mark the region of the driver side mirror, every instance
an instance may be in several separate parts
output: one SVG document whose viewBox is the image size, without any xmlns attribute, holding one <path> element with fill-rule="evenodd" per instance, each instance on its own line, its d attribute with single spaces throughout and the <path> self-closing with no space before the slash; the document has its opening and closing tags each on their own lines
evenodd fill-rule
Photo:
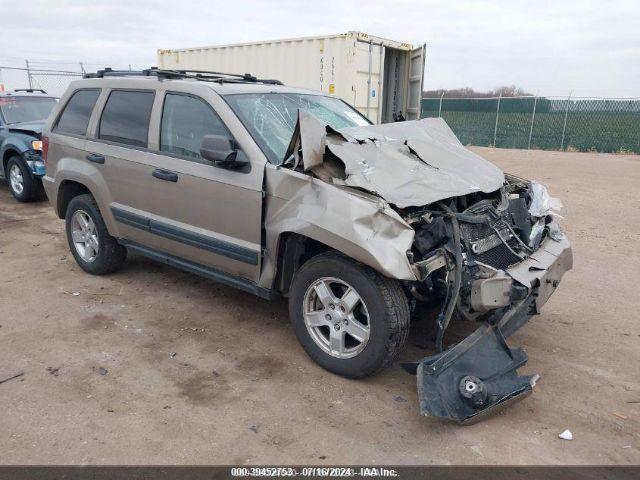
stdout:
<svg viewBox="0 0 640 480">
<path fill-rule="evenodd" d="M 212 162 L 216 166 L 223 168 L 234 169 L 240 169 L 249 163 L 243 159 L 238 159 L 238 154 L 239 150 L 235 147 L 234 142 L 225 136 L 221 135 L 205 135 L 202 140 L 200 151 L 201 157 Z"/>
</svg>

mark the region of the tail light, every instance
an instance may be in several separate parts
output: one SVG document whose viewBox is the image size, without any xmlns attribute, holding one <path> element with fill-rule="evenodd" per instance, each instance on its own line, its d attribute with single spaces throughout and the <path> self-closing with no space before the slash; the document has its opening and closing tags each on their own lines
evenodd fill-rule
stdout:
<svg viewBox="0 0 640 480">
<path fill-rule="evenodd" d="M 44 136 L 43 138 L 42 136 L 42 150 L 41 155 L 42 159 L 46 166 L 49 144 L 49 140 L 48 137 Z"/>
</svg>

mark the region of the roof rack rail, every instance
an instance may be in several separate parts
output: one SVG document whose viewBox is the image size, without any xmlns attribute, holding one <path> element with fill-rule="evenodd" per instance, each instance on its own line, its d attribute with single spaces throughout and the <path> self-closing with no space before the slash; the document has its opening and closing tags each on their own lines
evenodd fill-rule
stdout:
<svg viewBox="0 0 640 480">
<path fill-rule="evenodd" d="M 144 73 L 146 71 L 122 70 L 114 70 L 109 67 L 107 67 L 94 73 L 85 73 L 82 78 L 102 78 L 107 77 L 130 76 L 149 76 Z"/>
<path fill-rule="evenodd" d="M 39 93 L 47 94 L 47 92 L 46 91 L 42 89 L 37 89 L 29 88 L 27 89 L 15 89 L 12 91 L 17 92 L 23 92 L 32 93 L 41 92 Z"/>
<path fill-rule="evenodd" d="M 161 69 L 154 67 L 138 71 L 128 70 L 114 70 L 108 67 L 93 73 L 83 74 L 83 78 L 125 77 L 126 76 L 153 76 L 166 79 L 193 79 L 203 81 L 222 83 L 257 83 L 277 85 L 284 85 L 281 81 L 273 79 L 261 79 L 254 76 L 249 73 L 241 74 L 236 74 L 219 72 L 202 70 L 194 70 L 182 69 L 178 70 L 166 69 Z"/>
</svg>

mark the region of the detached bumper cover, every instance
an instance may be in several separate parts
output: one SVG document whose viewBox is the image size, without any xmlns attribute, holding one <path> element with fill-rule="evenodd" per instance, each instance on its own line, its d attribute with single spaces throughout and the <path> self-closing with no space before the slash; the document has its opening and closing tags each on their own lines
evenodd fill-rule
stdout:
<svg viewBox="0 0 640 480">
<path fill-rule="evenodd" d="M 422 415 L 444 418 L 465 424 L 473 423 L 529 395 L 538 376 L 518 376 L 516 369 L 526 363 L 527 357 L 522 349 L 512 349 L 508 347 L 502 334 L 497 327 L 484 325 L 460 343 L 439 355 L 426 358 L 419 363 L 417 372 L 418 395 Z"/>
<path fill-rule="evenodd" d="M 23 154 L 23 158 L 27 164 L 30 169 L 32 174 L 37 177 L 41 177 L 45 175 L 46 171 L 45 165 L 39 152 L 28 151 Z"/>
<path fill-rule="evenodd" d="M 537 314 L 557 287 L 564 273 L 572 267 L 572 251 L 569 243 L 563 235 L 559 240 L 547 239 L 535 253 L 525 260 L 506 271 L 514 281 L 528 288 L 528 295 L 508 309 L 499 320 L 492 324 L 485 323 L 466 339 L 444 352 L 423 359 L 416 368 L 419 401 L 422 415 L 442 418 L 465 424 L 473 423 L 530 395 L 539 375 L 519 376 L 516 370 L 527 362 L 527 356 L 522 349 L 511 349 L 506 343 L 505 339 L 523 325 L 532 315 Z"/>
</svg>

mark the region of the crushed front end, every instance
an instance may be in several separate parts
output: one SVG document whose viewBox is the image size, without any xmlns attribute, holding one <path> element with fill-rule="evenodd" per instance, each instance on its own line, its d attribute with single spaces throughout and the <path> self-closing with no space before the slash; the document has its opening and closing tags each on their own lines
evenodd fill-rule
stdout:
<svg viewBox="0 0 640 480">
<path fill-rule="evenodd" d="M 417 377 L 421 413 L 426 416 L 440 417 L 463 423 L 471 423 L 530 394 L 538 376 L 518 376 L 516 369 L 526 363 L 527 357 L 523 350 L 510 348 L 504 340 L 537 313 L 557 287 L 564 273 L 572 267 L 571 246 L 557 224 L 558 201 L 550 197 L 542 185 L 507 175 L 503 187 L 492 194 L 476 193 L 441 201 L 424 208 L 413 208 L 402 211 L 403 218 L 416 230 L 415 239 L 410 256 L 420 281 L 409 287 L 417 300 L 437 299 L 439 306 L 437 318 L 436 354 L 408 367 Z M 445 333 L 450 323 L 464 319 L 478 323 L 479 329 L 458 344 L 445 348 Z"/>
<path fill-rule="evenodd" d="M 564 273 L 572 267 L 571 247 L 557 223 L 560 202 L 550 197 L 545 186 L 505 174 L 496 166 L 464 147 L 444 121 L 439 118 L 346 128 L 335 130 L 308 112 L 300 110 L 297 124 L 283 166 L 308 173 L 334 186 L 365 192 L 384 201 L 384 212 L 393 211 L 394 222 L 401 221 L 405 232 L 413 233 L 413 241 L 404 258 L 410 273 L 397 268 L 384 273 L 401 280 L 416 302 L 436 303 L 436 354 L 404 367 L 417 375 L 421 412 L 425 415 L 466 423 L 473 422 L 530 394 L 538 376 L 519 376 L 516 370 L 528 360 L 523 350 L 509 348 L 505 339 L 538 312 L 557 287 Z M 478 324 L 477 330 L 459 343 L 445 347 L 445 334 L 450 324 L 463 320 Z M 367 221 L 365 244 L 369 247 L 388 230 Z M 395 266 L 406 265 L 397 258 L 398 245 L 409 245 L 398 241 L 385 249 Z M 309 203 L 322 203 L 322 196 L 308 195 Z"/>
</svg>

